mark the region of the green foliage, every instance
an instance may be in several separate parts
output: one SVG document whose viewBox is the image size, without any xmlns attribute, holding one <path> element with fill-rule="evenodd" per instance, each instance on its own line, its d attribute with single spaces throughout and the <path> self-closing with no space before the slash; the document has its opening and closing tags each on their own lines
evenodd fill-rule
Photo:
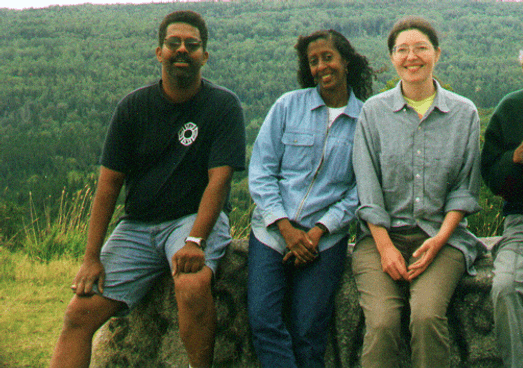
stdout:
<svg viewBox="0 0 523 368">
<path fill-rule="evenodd" d="M 480 204 L 483 210 L 475 215 L 468 217 L 468 222 L 470 230 L 478 237 L 488 237 L 501 235 L 503 231 L 503 215 L 502 217 L 503 200 L 499 197 L 493 195 L 485 185 L 483 185 L 480 194 Z"/>
<path fill-rule="evenodd" d="M 88 223 L 92 200 L 92 191 L 88 186 L 83 189 L 70 194 L 63 190 L 56 214 L 51 213 L 52 204 L 45 207 L 43 218 L 37 216 L 34 206 L 30 207 L 31 215 L 31 223 L 24 228 L 24 236 L 20 242 L 20 246 L 24 252 L 34 259 L 44 262 L 48 262 L 65 256 L 76 259 L 80 258 L 84 254 L 87 237 Z M 111 227 L 121 214 L 122 208 L 118 206 Z"/>
<path fill-rule="evenodd" d="M 41 261 L 49 262 L 50 260 L 57 259 L 64 256 L 70 256 L 74 258 L 78 258 L 84 253 L 86 240 L 86 235 L 78 231 L 64 233 L 60 231 L 59 227 L 54 224 L 50 224 L 45 230 L 35 234 L 27 234 L 24 243 L 24 249 L 32 259 L 37 259 Z"/>
<path fill-rule="evenodd" d="M 204 70 L 204 76 L 236 92 L 243 104 L 246 120 L 248 153 L 271 104 L 284 92 L 298 88 L 296 77 L 297 62 L 294 47 L 298 36 L 323 28 L 334 28 L 346 35 L 357 50 L 368 58 L 373 68 L 379 72 L 374 87 L 376 92 L 388 87 L 396 74 L 390 63 L 386 46 L 387 34 L 393 23 L 405 14 L 421 14 L 433 21 L 440 34 L 442 55 L 436 69 L 437 76 L 458 93 L 472 99 L 488 115 L 504 94 L 522 87 L 523 75 L 517 61 L 523 25 L 523 8 L 521 4 L 466 0 L 445 1 L 397 0 L 307 0 L 285 1 L 238 0 L 229 2 L 167 3 L 140 5 L 85 5 L 22 10 L 0 9 L 0 73 L 3 82 L 0 97 L 0 242 L 11 247 L 20 246 L 22 233 L 29 239 L 41 239 L 24 245 L 30 248 L 58 240 L 78 242 L 52 222 L 59 215 L 62 192 L 73 193 L 87 186 L 93 187 L 97 174 L 96 166 L 110 118 L 118 101 L 130 91 L 159 78 L 160 67 L 155 57 L 157 27 L 164 15 L 174 10 L 190 8 L 201 13 L 207 21 L 210 31 L 209 46 L 210 59 Z M 230 219 L 242 235 L 249 229 L 246 219 L 252 208 L 244 172 L 235 176 L 232 197 L 234 209 Z M 27 223 L 36 228 L 22 230 Z M 38 224 L 32 222 L 31 217 L 40 219 Z"/>
<path fill-rule="evenodd" d="M 89 187 L 84 190 L 78 191 L 69 198 L 63 190 L 58 213 L 55 218 L 50 215 L 49 208 L 46 212 L 44 221 L 37 217 L 33 206 L 31 210 L 33 218 L 31 224 L 25 228 L 25 237 L 22 243 L 23 250 L 32 258 L 47 262 L 65 255 L 74 258 L 78 258 L 84 253 L 87 234 L 88 218 L 92 196 Z"/>
<path fill-rule="evenodd" d="M 15 203 L 8 201 L 6 201 L 0 198 L 0 242 L 8 246 L 13 246 L 16 241 L 16 237 L 21 233 L 24 216 L 24 209 L 20 206 Z"/>
<path fill-rule="evenodd" d="M 7 249 L 0 247 L 0 275 L 2 275 L 2 280 L 13 281 L 15 280 L 15 266 L 12 260 L 10 252 Z"/>
<path fill-rule="evenodd" d="M 250 222 L 252 211 L 254 208 L 254 203 L 248 191 L 248 180 L 245 176 L 241 181 L 234 183 L 231 192 L 231 200 L 232 210 L 229 217 L 231 225 L 231 235 L 236 239 L 247 238 L 250 232 Z"/>
</svg>

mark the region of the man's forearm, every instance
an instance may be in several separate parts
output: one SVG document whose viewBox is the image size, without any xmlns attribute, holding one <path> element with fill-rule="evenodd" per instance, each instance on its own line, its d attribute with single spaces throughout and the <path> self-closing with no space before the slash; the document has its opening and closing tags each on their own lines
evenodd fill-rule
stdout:
<svg viewBox="0 0 523 368">
<path fill-rule="evenodd" d="M 196 219 L 189 235 L 196 237 L 200 237 L 207 239 L 213 228 L 226 201 L 231 185 L 231 180 L 233 172 L 232 168 L 225 166 L 209 170 L 209 182 L 202 196 L 199 207 Z"/>
<path fill-rule="evenodd" d="M 99 258 L 100 250 L 104 242 L 108 227 L 111 220 L 122 185 L 123 185 L 124 175 L 102 167 L 100 171 L 100 175 L 96 192 L 94 198 L 89 223 L 89 227 L 85 254 L 85 258 Z"/>
</svg>

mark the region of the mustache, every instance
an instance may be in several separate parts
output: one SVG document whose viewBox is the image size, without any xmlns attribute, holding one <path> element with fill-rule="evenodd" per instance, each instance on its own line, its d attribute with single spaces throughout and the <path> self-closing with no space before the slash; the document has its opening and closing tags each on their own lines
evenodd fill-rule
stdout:
<svg viewBox="0 0 523 368">
<path fill-rule="evenodd" d="M 175 57 L 171 59 L 172 64 L 173 63 L 180 62 L 191 64 L 192 60 L 190 58 L 187 54 L 180 54 Z"/>
</svg>

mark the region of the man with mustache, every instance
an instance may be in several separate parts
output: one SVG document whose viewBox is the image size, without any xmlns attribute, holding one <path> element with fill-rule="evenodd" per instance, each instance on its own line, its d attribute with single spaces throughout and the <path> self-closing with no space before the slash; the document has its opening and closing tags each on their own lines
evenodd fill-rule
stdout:
<svg viewBox="0 0 523 368">
<path fill-rule="evenodd" d="M 505 368 L 523 368 L 523 89 L 508 94 L 501 101 L 495 109 L 485 133 L 485 143 L 482 151 L 481 168 L 483 179 L 494 194 L 502 196 L 504 200 L 503 214 L 505 217 L 503 237 L 499 244 L 493 249 L 494 263 L 494 275 L 492 289 L 492 296 L 494 311 L 495 332 Z M 520 62 L 523 67 L 523 52 L 520 50 Z"/>
<path fill-rule="evenodd" d="M 162 66 L 161 81 L 132 92 L 120 101 L 113 116 L 102 153 L 100 175 L 93 203 L 85 255 L 80 269 L 72 285 L 74 295 L 67 309 L 63 327 L 51 363 L 51 367 L 89 367 L 92 336 L 111 316 L 126 314 L 139 302 L 158 278 L 167 271 L 172 273 L 178 310 L 179 331 L 192 367 L 210 367 L 213 361 L 216 314 L 211 289 L 212 280 L 230 239 L 227 213 L 230 207 L 227 200 L 234 170 L 243 170 L 245 165 L 245 135 L 241 105 L 235 94 L 202 78 L 201 69 L 208 60 L 207 43 L 208 34 L 206 24 L 199 14 L 191 11 L 177 11 L 166 16 L 159 27 L 159 44 L 155 53 Z M 104 245 L 104 239 L 120 192 L 125 183 L 125 214 Z"/>
</svg>

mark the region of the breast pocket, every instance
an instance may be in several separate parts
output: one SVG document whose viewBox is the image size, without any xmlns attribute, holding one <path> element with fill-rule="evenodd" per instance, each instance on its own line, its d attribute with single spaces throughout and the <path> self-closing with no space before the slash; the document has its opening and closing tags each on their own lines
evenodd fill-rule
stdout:
<svg viewBox="0 0 523 368">
<path fill-rule="evenodd" d="M 433 157 L 426 161 L 425 170 L 426 174 L 426 178 L 431 178 L 426 180 L 426 187 L 428 191 L 445 199 L 447 195 L 457 183 L 457 178 L 462 161 L 455 157 Z"/>
<path fill-rule="evenodd" d="M 325 164 L 328 171 L 328 176 L 331 182 L 336 183 L 348 183 L 352 181 L 352 142 L 338 138 L 330 137 L 328 140 L 328 149 L 326 153 L 326 157 Z"/>
<path fill-rule="evenodd" d="M 282 161 L 282 170 L 291 172 L 296 171 L 302 172 L 305 171 L 311 171 L 312 167 L 314 135 L 309 133 L 295 132 L 285 132 L 282 138 L 282 142 L 285 146 Z"/>
</svg>

